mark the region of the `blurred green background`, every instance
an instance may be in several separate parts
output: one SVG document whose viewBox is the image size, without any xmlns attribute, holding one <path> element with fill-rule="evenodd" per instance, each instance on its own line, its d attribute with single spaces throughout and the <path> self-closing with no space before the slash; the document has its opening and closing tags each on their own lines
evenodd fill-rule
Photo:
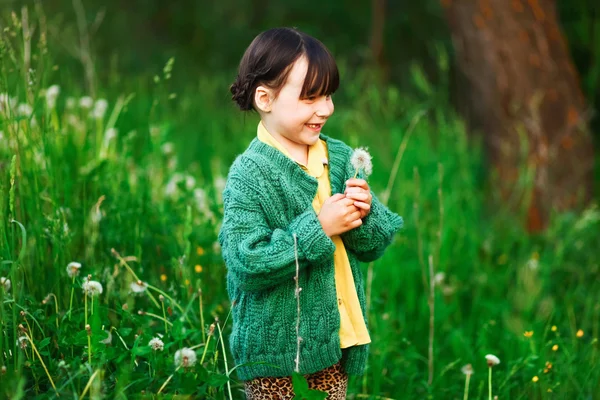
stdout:
<svg viewBox="0 0 600 400">
<path fill-rule="evenodd" d="M 369 283 L 369 322 L 373 339 L 366 376 L 351 379 L 347 398 L 436 399 L 464 398 L 465 376 L 460 368 L 472 363 L 469 398 L 488 398 L 488 370 L 484 355 L 492 352 L 502 360 L 493 370 L 493 395 L 513 399 L 594 399 L 600 392 L 598 340 L 600 315 L 598 173 L 588 188 L 592 198 L 578 207 L 552 211 L 545 229 L 533 232 L 525 222 L 528 204 L 503 201 L 483 145 L 487 137 L 468 130 L 470 102 L 442 4 L 448 1 L 320 1 L 224 0 L 219 2 L 99 1 L 4 1 L 1 14 L 0 149 L 0 276 L 12 282 L 0 290 L 2 330 L 0 392 L 4 398 L 54 398 L 59 396 L 106 398 L 184 394 L 202 398 L 244 398 L 228 353 L 229 305 L 225 290 L 225 270 L 216 241 L 222 211 L 221 190 L 230 164 L 256 134 L 257 115 L 238 112 L 228 94 L 242 53 L 257 33 L 274 26 L 294 26 L 320 39 L 334 53 L 341 72 L 340 90 L 333 95 L 336 109 L 324 132 L 355 147 L 368 146 L 375 160 L 371 188 L 405 219 L 405 226 L 383 258 L 363 268 Z M 597 149 L 600 127 L 597 115 L 600 90 L 600 7 L 593 0 L 543 1 L 542 7 L 555 7 L 585 101 L 585 125 Z M 81 291 L 87 273 L 104 285 L 104 292 L 95 299 L 93 317 Z M 194 347 L 199 359 L 194 368 L 179 368 L 173 362 L 176 349 Z M 515 186 L 519 193 L 529 193 L 535 172 L 524 163 Z M 71 280 L 64 269 L 72 260 L 82 263 L 81 275 Z M 151 286 L 142 295 L 132 292 L 131 284 L 139 279 Z M 165 350 L 153 352 L 147 342 L 161 336 Z M 378 6 L 384 10 L 384 19 L 373 17 Z M 163 304 L 145 293 L 166 296 Z M 19 345 L 28 334 L 31 339 L 25 350 Z M 375 53 L 377 34 L 383 47 Z"/>
</svg>

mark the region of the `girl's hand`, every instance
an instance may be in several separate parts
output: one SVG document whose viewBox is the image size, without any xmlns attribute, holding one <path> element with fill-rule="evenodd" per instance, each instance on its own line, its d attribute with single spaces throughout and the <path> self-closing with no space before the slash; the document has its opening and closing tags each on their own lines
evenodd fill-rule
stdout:
<svg viewBox="0 0 600 400">
<path fill-rule="evenodd" d="M 343 194 L 335 194 L 325 201 L 318 216 L 320 222 L 326 235 L 329 237 L 335 236 L 355 228 L 362 225 L 361 212 L 353 205 L 354 200 L 346 198 Z"/>
<path fill-rule="evenodd" d="M 361 179 L 351 178 L 346 183 L 346 188 L 345 193 L 346 198 L 354 200 L 354 205 L 360 212 L 360 219 L 365 218 L 370 212 L 372 201 L 372 196 L 368 184 L 365 180 Z"/>
</svg>

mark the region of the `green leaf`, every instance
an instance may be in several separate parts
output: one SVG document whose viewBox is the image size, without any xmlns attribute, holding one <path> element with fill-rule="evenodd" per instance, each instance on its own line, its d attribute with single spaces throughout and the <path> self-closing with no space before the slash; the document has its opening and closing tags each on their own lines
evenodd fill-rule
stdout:
<svg viewBox="0 0 600 400">
<path fill-rule="evenodd" d="M 294 392 L 295 392 L 297 396 L 304 395 L 309 391 L 308 383 L 304 376 L 297 372 L 294 372 L 292 376 L 292 381 Z"/>
<path fill-rule="evenodd" d="M 152 351 L 151 350 L 150 346 L 140 346 L 138 347 L 134 347 L 132 350 L 132 354 L 140 356 L 148 354 Z"/>
<path fill-rule="evenodd" d="M 47 346 L 50 342 L 51 338 L 49 337 L 47 337 L 39 342 L 39 344 L 37 344 L 37 349 L 40 350 Z"/>
<path fill-rule="evenodd" d="M 229 380 L 229 378 L 225 375 L 215 373 L 211 373 L 208 380 L 209 385 L 215 387 L 219 387 L 219 388 L 226 384 Z"/>
</svg>

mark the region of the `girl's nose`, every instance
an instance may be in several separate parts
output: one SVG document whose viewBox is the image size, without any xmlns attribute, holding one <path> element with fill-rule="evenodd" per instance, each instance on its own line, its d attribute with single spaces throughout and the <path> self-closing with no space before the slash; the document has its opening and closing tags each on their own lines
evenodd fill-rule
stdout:
<svg viewBox="0 0 600 400">
<path fill-rule="evenodd" d="M 327 99 L 327 97 L 323 97 L 321 101 L 318 102 L 318 105 L 315 113 L 318 117 L 325 118 L 329 117 L 333 112 L 334 111 L 334 107 L 333 103 L 331 99 Z"/>
</svg>

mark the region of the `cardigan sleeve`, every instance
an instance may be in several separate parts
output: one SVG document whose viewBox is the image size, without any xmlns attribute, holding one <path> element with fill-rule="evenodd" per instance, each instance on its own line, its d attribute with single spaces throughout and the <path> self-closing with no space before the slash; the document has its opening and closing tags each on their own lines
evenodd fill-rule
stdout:
<svg viewBox="0 0 600 400">
<path fill-rule="evenodd" d="M 403 221 L 402 217 L 393 212 L 380 202 L 371 190 L 372 197 L 372 201 L 370 213 L 363 220 L 363 224 L 357 228 L 344 233 L 341 236 L 345 246 L 349 251 L 353 252 L 360 261 L 365 262 L 373 261 L 382 256 L 386 248 L 393 240 L 395 233 L 401 229 L 403 225 Z"/>
<path fill-rule="evenodd" d="M 219 238 L 225 263 L 229 273 L 240 290 L 254 292 L 265 290 L 292 279 L 296 274 L 296 246 L 300 271 L 315 262 L 332 255 L 335 250 L 335 245 L 325 233 L 312 207 L 298 215 L 283 229 L 270 229 L 264 213 L 269 204 L 261 204 L 259 193 L 247 183 L 234 176 L 230 176 L 223 194 L 224 206 L 224 216 Z M 296 244 L 293 238 L 296 234 Z"/>
</svg>

